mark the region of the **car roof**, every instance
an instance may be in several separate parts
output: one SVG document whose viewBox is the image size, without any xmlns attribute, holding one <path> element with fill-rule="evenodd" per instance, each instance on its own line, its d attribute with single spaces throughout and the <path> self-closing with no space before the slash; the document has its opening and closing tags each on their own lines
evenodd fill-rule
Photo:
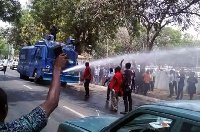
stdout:
<svg viewBox="0 0 200 132">
<path fill-rule="evenodd" d="M 148 105 L 144 105 L 139 108 L 140 109 L 146 109 L 154 111 L 167 113 L 173 115 L 174 115 L 185 118 L 191 119 L 196 121 L 200 121 L 200 100 L 179 100 L 177 101 L 163 101 L 156 103 Z"/>
</svg>

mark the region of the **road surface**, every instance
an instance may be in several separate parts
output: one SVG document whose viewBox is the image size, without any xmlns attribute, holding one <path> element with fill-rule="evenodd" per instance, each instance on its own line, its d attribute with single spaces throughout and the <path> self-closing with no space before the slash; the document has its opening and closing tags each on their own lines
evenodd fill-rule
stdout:
<svg viewBox="0 0 200 132">
<path fill-rule="evenodd" d="M 110 109 L 110 103 L 106 103 L 106 91 L 101 88 L 103 87 L 98 87 L 93 85 L 90 92 L 90 99 L 85 99 L 84 95 L 85 95 L 83 86 L 78 84 L 74 85 L 69 85 L 62 87 L 61 91 L 60 100 L 59 104 L 55 111 L 50 115 L 47 126 L 41 132 L 56 132 L 59 125 L 61 123 L 68 120 L 72 120 L 79 119 L 83 117 L 101 115 L 110 115 L 119 117 L 123 116 L 119 112 L 124 110 L 123 100 L 120 97 L 119 105 L 119 109 L 118 113 L 111 112 Z M 3 71 L 0 71 L 0 87 L 6 91 L 8 95 L 8 104 L 9 108 L 7 117 L 5 122 L 16 119 L 25 114 L 27 114 L 33 109 L 39 105 L 44 102 L 45 98 L 46 98 L 49 87 L 49 83 L 45 82 L 39 85 L 34 83 L 29 80 L 23 80 L 19 78 L 19 74 L 16 70 L 12 70 L 7 67 L 7 71 L 4 76 Z M 139 99 L 133 99 L 133 108 L 137 108 L 139 106 L 149 102 Z"/>
</svg>

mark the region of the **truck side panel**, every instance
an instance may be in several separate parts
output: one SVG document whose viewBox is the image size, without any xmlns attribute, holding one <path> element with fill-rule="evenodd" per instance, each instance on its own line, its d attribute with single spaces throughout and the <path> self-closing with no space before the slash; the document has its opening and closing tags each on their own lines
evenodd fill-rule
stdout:
<svg viewBox="0 0 200 132">
<path fill-rule="evenodd" d="M 33 46 L 26 46 L 28 47 L 24 47 L 20 52 L 19 59 L 18 69 L 17 69 L 19 73 L 28 77 L 32 76 L 34 67 L 33 66 L 34 56 L 36 55 L 34 55 L 36 51 L 37 48 Z"/>
</svg>

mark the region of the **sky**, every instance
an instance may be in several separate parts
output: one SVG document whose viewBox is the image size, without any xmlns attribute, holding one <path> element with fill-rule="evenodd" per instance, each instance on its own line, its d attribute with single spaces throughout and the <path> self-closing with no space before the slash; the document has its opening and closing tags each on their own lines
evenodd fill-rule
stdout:
<svg viewBox="0 0 200 132">
<path fill-rule="evenodd" d="M 199 39 L 200 35 L 200 32 L 196 32 L 193 27 L 191 27 L 186 31 L 185 32 L 190 34 L 194 36 L 195 39 Z M 22 6 L 22 8 L 26 8 L 27 3 L 31 2 L 29 1 L 31 0 L 19 0 Z M 5 28 L 10 26 L 9 23 L 7 23 L 0 21 L 0 27 L 5 27 Z M 178 27 L 173 26 L 169 26 L 172 27 L 174 29 L 178 29 Z"/>
</svg>

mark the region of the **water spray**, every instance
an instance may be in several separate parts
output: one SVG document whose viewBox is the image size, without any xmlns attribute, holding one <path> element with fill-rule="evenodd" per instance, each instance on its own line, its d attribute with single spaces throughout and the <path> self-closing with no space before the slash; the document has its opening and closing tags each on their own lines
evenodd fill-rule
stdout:
<svg viewBox="0 0 200 132">
<path fill-rule="evenodd" d="M 160 62 L 158 61 L 166 60 L 165 62 L 166 64 L 170 64 L 173 60 L 176 63 L 180 63 L 180 57 L 178 57 L 178 55 L 182 55 L 181 62 L 182 64 L 186 64 L 190 62 L 187 62 L 192 59 L 186 59 L 187 55 L 188 56 L 197 57 L 196 61 L 197 59 L 198 61 L 198 53 L 200 53 L 200 47 L 198 46 L 194 46 L 192 47 L 188 47 L 176 48 L 169 50 L 155 50 L 148 53 L 142 53 L 126 54 L 113 57 L 106 58 L 102 59 L 99 59 L 89 62 L 91 67 L 104 66 L 108 67 L 112 66 L 114 68 L 113 66 L 119 66 L 120 63 L 122 59 L 124 59 L 124 63 L 128 62 L 132 62 L 135 61 L 140 64 L 143 63 L 152 63 L 156 61 Z M 82 70 L 85 68 L 85 64 L 82 64 L 65 70 L 62 72 L 78 71 Z"/>
</svg>

